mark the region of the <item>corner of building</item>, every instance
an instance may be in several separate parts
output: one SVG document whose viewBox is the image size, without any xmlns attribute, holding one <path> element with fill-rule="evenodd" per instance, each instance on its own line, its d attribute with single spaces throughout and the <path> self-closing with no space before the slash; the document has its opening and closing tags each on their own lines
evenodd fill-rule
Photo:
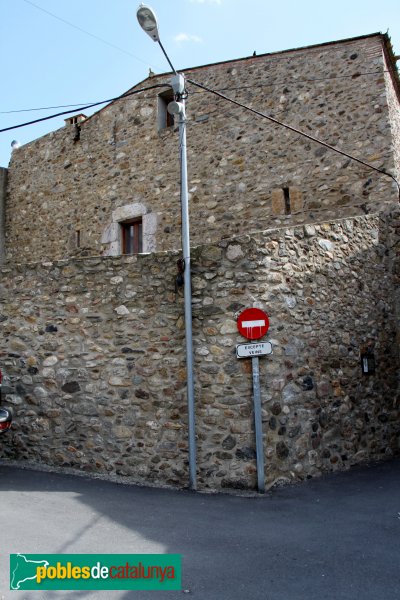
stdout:
<svg viewBox="0 0 400 600">
<path fill-rule="evenodd" d="M 6 168 L 0 167 L 0 264 L 4 263 L 5 259 L 5 217 L 6 195 L 7 187 L 8 169 Z"/>
</svg>

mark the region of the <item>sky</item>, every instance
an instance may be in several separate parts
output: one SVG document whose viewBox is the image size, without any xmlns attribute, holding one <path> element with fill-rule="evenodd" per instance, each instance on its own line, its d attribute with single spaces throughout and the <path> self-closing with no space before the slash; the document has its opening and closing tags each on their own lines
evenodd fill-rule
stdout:
<svg viewBox="0 0 400 600">
<path fill-rule="evenodd" d="M 115 97 L 147 78 L 150 68 L 157 73 L 169 72 L 169 67 L 158 45 L 143 32 L 135 19 L 139 1 L 127 0 L 0 0 L 0 40 L 1 58 L 0 129 L 20 124 L 71 108 L 73 115 L 79 106 Z M 150 5 L 157 14 L 161 40 L 175 68 L 180 69 L 249 56 L 255 51 L 259 54 L 273 52 L 373 33 L 389 31 L 395 53 L 400 55 L 400 0 L 336 0 L 330 3 L 319 0 L 287 0 L 283 2 L 230 0 L 151 0 Z M 11 153 L 11 143 L 15 140 L 24 144 L 63 126 L 65 117 L 58 117 L 45 122 L 0 133 L 0 166 L 7 167 Z M 94 109 L 83 111 L 89 116 Z"/>
</svg>

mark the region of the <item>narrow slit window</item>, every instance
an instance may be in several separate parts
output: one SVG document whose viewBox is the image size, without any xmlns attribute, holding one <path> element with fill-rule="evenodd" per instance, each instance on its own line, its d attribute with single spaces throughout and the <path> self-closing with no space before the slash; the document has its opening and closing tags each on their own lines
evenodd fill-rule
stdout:
<svg viewBox="0 0 400 600">
<path fill-rule="evenodd" d="M 81 232 L 80 230 L 76 230 L 76 244 L 77 248 L 80 248 L 81 244 Z"/>
<path fill-rule="evenodd" d="M 291 213 L 291 207 L 290 192 L 289 187 L 285 187 L 283 188 L 284 200 L 284 210 L 286 215 L 290 215 Z"/>
<path fill-rule="evenodd" d="M 127 222 L 121 223 L 122 235 L 122 254 L 137 254 L 143 252 L 143 228 L 142 219 L 137 219 Z"/>
</svg>

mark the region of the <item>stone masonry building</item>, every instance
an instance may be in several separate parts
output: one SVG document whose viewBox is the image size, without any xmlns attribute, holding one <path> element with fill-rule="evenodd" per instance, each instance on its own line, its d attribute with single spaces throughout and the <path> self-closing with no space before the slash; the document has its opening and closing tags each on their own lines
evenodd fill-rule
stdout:
<svg viewBox="0 0 400 600">
<path fill-rule="evenodd" d="M 235 318 L 245 306 L 259 306 L 270 314 L 273 355 L 261 360 L 262 412 L 267 485 L 280 479 L 297 480 L 398 453 L 400 436 L 398 382 L 399 189 L 392 177 L 400 181 L 400 83 L 388 35 L 375 34 L 351 39 L 184 70 L 185 77 L 319 139 L 375 167 L 379 172 L 188 83 L 186 100 L 192 257 L 198 485 L 200 489 L 254 488 L 256 481 L 255 448 L 251 390 L 251 362 L 235 358 L 235 345 L 241 341 Z M 0 290 L 0 363 L 5 375 L 3 401 L 14 406 L 15 427 L 8 441 L 0 450 L 2 457 L 177 486 L 188 484 L 186 381 L 182 292 L 177 282 L 181 229 L 177 127 L 165 109 L 171 99 L 170 74 L 153 75 L 89 118 L 80 115 L 66 120 L 66 126 L 15 150 L 0 179 L 0 256 L 2 260 Z M 367 352 L 375 357 L 375 373 L 363 375 L 359 358 Z"/>
</svg>

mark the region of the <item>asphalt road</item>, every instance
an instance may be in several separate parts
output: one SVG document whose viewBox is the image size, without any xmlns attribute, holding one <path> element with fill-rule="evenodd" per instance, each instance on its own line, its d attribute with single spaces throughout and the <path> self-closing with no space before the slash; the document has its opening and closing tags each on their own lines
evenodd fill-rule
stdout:
<svg viewBox="0 0 400 600">
<path fill-rule="evenodd" d="M 0 465 L 0 600 L 32 600 L 81 598 L 118 599 L 176 599 L 185 597 L 206 600 L 392 600 L 400 598 L 400 460 L 393 461 L 332 475 L 276 490 L 262 497 L 238 497 L 227 495 L 209 495 L 124 485 L 81 477 L 35 471 Z M 9 591 L 9 553 L 178 553 L 182 555 L 183 591 L 33 592 Z"/>
</svg>

